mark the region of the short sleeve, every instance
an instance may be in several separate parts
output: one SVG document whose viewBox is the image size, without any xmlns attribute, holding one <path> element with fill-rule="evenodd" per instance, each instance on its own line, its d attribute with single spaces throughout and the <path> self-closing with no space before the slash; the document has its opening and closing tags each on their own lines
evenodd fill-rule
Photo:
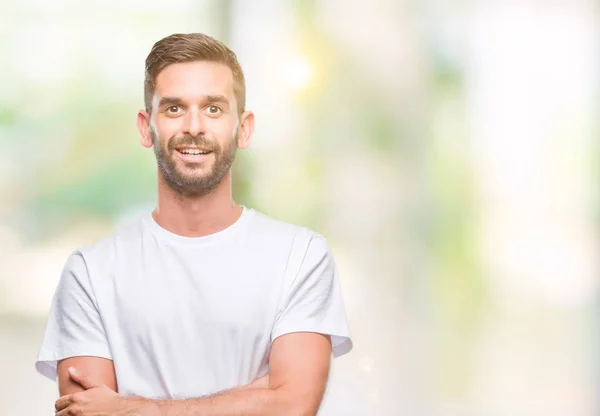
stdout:
<svg viewBox="0 0 600 416">
<path fill-rule="evenodd" d="M 284 291 L 283 301 L 272 332 L 272 341 L 281 335 L 297 332 L 315 332 L 331 336 L 333 357 L 338 357 L 347 353 L 352 349 L 352 342 L 350 336 L 334 260 L 325 238 L 321 236 L 311 238 L 305 250 L 304 255 L 297 273 Z"/>
<path fill-rule="evenodd" d="M 41 374 L 53 380 L 57 378 L 57 362 L 63 359 L 76 356 L 94 356 L 112 359 L 106 336 L 94 293 L 92 289 L 86 264 L 80 252 L 76 252 L 70 256 L 65 265 L 53 298 L 41 348 L 36 363 L 36 370 Z"/>
</svg>

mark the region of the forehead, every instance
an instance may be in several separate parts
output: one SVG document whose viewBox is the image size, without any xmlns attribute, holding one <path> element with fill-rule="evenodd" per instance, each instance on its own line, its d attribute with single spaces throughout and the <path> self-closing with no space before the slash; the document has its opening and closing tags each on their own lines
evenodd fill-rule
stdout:
<svg viewBox="0 0 600 416">
<path fill-rule="evenodd" d="M 226 97 L 231 101 L 234 100 L 234 83 L 232 71 L 229 67 L 222 63 L 202 61 L 193 61 L 195 62 L 178 63 L 169 65 L 162 70 L 158 75 L 156 79 L 155 86 L 154 98 L 159 99 L 166 96 L 192 100 L 196 97 L 211 95 L 222 95 Z"/>
</svg>

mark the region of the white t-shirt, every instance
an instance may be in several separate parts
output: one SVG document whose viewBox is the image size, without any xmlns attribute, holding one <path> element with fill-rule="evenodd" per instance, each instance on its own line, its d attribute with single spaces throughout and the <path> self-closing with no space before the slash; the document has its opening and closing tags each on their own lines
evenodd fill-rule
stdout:
<svg viewBox="0 0 600 416">
<path fill-rule="evenodd" d="M 352 348 L 333 258 L 324 237 L 305 228 L 274 220 L 252 209 L 243 207 L 242 215 L 233 225 L 217 233 L 197 238 L 182 237 L 160 227 L 149 214 L 107 238 L 74 252 L 67 261 L 54 296 L 36 368 L 42 374 L 55 381 L 57 361 L 74 356 L 96 356 L 114 360 L 119 394 L 172 399 L 199 397 L 249 383 L 267 373 L 271 342 L 279 336 L 295 332 L 314 332 L 332 335 L 333 357 L 347 353 Z"/>
</svg>

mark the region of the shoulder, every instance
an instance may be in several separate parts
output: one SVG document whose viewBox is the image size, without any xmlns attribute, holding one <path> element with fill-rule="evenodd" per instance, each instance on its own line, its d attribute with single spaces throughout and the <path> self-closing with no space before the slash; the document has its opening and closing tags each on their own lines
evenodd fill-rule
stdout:
<svg viewBox="0 0 600 416">
<path fill-rule="evenodd" d="M 250 224 L 250 233 L 257 237 L 267 238 L 273 241 L 284 243 L 283 242 L 305 241 L 307 246 L 313 240 L 318 240 L 326 242 L 326 238 L 321 234 L 309 228 L 291 223 L 275 219 L 265 214 L 258 211 L 252 210 L 252 220 Z"/>
<path fill-rule="evenodd" d="M 119 253 L 127 253 L 130 249 L 139 245 L 144 236 L 146 217 L 141 217 L 133 221 L 117 226 L 113 233 L 78 249 L 74 254 L 81 257 L 86 263 L 103 264 L 109 264 L 113 261 Z"/>
<path fill-rule="evenodd" d="M 312 264 L 321 262 L 331 256 L 328 240 L 325 236 L 307 227 L 274 219 L 260 212 L 254 211 L 249 232 L 251 243 L 255 252 L 265 253 L 273 258 L 278 255 L 285 259 L 288 267 L 298 268 L 302 264 Z"/>
</svg>

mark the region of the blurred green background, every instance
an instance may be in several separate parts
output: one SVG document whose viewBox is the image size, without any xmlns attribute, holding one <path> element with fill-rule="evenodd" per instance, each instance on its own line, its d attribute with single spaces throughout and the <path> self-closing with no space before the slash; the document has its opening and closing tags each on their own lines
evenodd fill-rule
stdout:
<svg viewBox="0 0 600 416">
<path fill-rule="evenodd" d="M 34 364 L 49 306 L 64 262 L 71 252 L 112 232 L 117 226 L 153 209 L 156 200 L 154 153 L 140 146 L 134 118 L 143 105 L 144 60 L 154 42 L 172 33 L 203 31 L 226 42 L 237 54 L 246 74 L 248 107 L 256 113 L 257 129 L 251 149 L 237 154 L 233 191 L 237 201 L 279 219 L 305 225 L 327 236 L 334 250 L 355 347 L 352 353 L 336 360 L 322 415 L 513 416 L 583 416 L 598 414 L 598 180 L 600 61 L 598 2 L 565 0 L 554 1 L 328 0 L 247 1 L 175 0 L 168 2 L 132 0 L 93 2 L 27 0 L 0 3 L 0 324 L 0 401 L 5 415 L 52 415 L 57 386 L 34 372 Z"/>
</svg>

